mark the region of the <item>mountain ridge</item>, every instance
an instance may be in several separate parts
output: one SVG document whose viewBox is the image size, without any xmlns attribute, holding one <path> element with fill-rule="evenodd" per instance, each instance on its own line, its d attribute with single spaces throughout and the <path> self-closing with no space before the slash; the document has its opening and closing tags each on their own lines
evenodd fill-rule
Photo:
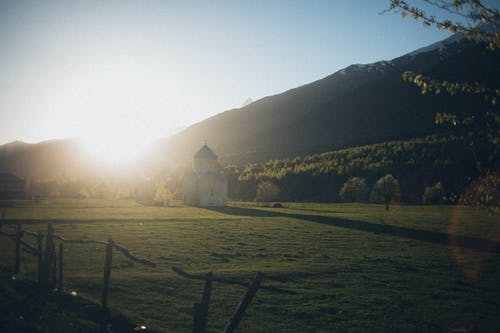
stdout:
<svg viewBox="0 0 500 333">
<path fill-rule="evenodd" d="M 244 107 L 223 112 L 196 124 L 170 138 L 167 144 L 181 148 L 174 155 L 181 159 L 188 158 L 183 152 L 191 152 L 206 138 L 228 163 L 238 163 L 237 156 L 244 162 L 249 162 L 256 158 L 262 161 L 267 158 L 282 157 L 305 153 L 318 152 L 358 145 L 431 134 L 445 130 L 434 125 L 435 113 L 452 108 L 464 112 L 465 108 L 477 106 L 478 99 L 470 96 L 422 96 L 419 89 L 402 80 L 401 71 L 408 70 L 425 73 L 437 78 L 461 81 L 467 81 L 479 77 L 498 83 L 498 69 L 492 71 L 483 64 L 490 62 L 496 57 L 482 45 L 454 36 L 391 60 L 365 64 L 353 64 L 330 75 L 305 85 L 291 89 L 279 94 L 265 97 Z M 331 135 L 332 130 L 340 135 Z M 407 117 L 400 117 L 403 112 Z M 360 112 L 363 108 L 369 111 Z"/>
<path fill-rule="evenodd" d="M 150 158 L 149 164 L 188 163 L 192 155 L 206 141 L 217 152 L 223 164 L 240 164 L 325 152 L 338 149 L 393 140 L 406 139 L 450 131 L 448 127 L 436 127 L 435 122 L 436 112 L 451 111 L 461 114 L 484 103 L 476 96 L 422 95 L 418 88 L 402 80 L 401 71 L 408 70 L 424 73 L 438 79 L 453 81 L 471 81 L 478 78 L 493 86 L 499 86 L 500 70 L 498 52 L 487 51 L 484 45 L 454 35 L 444 40 L 391 59 L 367 64 L 354 64 L 313 82 L 262 98 L 242 107 L 227 110 L 194 124 L 172 136 L 159 140 L 156 145 L 156 154 L 162 158 Z M 67 139 L 57 143 L 51 140 L 36 144 L 26 144 L 15 142 L 0 146 L 0 171 L 24 170 L 27 174 L 79 174 L 71 171 L 73 167 L 82 171 L 86 162 L 73 156 L 70 149 L 63 150 L 67 166 L 46 164 L 41 153 L 33 154 L 32 160 L 25 151 L 37 151 L 44 147 L 57 145 L 71 140 Z M 45 162 L 47 171 L 37 172 L 36 163 Z M 32 164 L 32 170 L 25 165 Z"/>
</svg>

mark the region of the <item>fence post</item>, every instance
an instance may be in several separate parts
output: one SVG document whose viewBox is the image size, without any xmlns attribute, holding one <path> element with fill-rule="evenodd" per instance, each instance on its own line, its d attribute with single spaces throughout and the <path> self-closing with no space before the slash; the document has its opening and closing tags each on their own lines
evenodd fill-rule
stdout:
<svg viewBox="0 0 500 333">
<path fill-rule="evenodd" d="M 57 286 L 57 270 L 58 262 L 57 264 L 58 259 L 56 253 L 55 245 L 53 242 L 52 247 L 52 261 L 50 267 L 50 286 L 51 290 L 55 289 Z"/>
<path fill-rule="evenodd" d="M 248 289 L 244 297 L 238 306 L 231 318 L 225 330 L 226 333 L 231 333 L 235 331 L 241 320 L 245 314 L 245 310 L 250 304 L 252 300 L 259 288 L 264 275 L 262 272 L 258 272 L 255 277 Z"/>
<path fill-rule="evenodd" d="M 63 250 L 64 252 L 63 242 L 60 242 L 59 247 L 59 258 L 58 273 L 58 277 L 57 281 L 58 281 L 57 287 L 58 291 L 62 291 L 64 286 L 63 283 Z"/>
<path fill-rule="evenodd" d="M 103 309 L 107 309 L 108 297 L 110 277 L 111 270 L 112 254 L 113 244 L 114 244 L 112 239 L 110 238 L 107 245 L 106 246 L 106 253 L 104 269 L 103 284 L 102 292 L 101 297 L 101 305 Z"/>
<path fill-rule="evenodd" d="M 42 243 L 42 234 L 41 232 L 37 232 L 37 249 L 38 273 L 38 284 L 40 284 L 42 283 L 43 275 L 43 262 Z"/>
<path fill-rule="evenodd" d="M 53 240 L 53 235 L 54 231 L 52 223 L 48 223 L 47 229 L 46 242 L 46 246 L 44 259 L 43 270 L 43 276 L 42 274 L 43 279 L 42 283 L 49 288 L 50 284 L 50 278 L 51 268 L 53 261 L 54 252 L 53 247 L 54 247 Z"/>
<path fill-rule="evenodd" d="M 16 242 L 15 247 L 15 274 L 18 274 L 20 271 L 20 243 L 22 234 L 21 225 L 19 224 L 18 223 L 16 227 L 15 242 Z"/>
</svg>

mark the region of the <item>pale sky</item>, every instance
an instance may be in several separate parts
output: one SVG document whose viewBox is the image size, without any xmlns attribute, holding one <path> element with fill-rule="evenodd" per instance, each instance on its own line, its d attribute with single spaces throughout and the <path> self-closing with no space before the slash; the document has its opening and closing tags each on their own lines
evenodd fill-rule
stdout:
<svg viewBox="0 0 500 333">
<path fill-rule="evenodd" d="M 93 142 L 112 141 L 131 147 L 169 135 L 174 131 L 226 110 L 240 107 L 250 98 L 254 101 L 322 78 L 354 63 L 368 63 L 396 57 L 447 37 L 448 33 L 424 28 L 410 19 L 403 19 L 394 13 L 378 14 L 390 4 L 388 0 L 346 1 L 158 1 L 150 0 L 90 1 L 48 1 L 0 0 L 0 144 L 16 140 L 32 142 L 58 138 L 84 138 Z"/>
</svg>

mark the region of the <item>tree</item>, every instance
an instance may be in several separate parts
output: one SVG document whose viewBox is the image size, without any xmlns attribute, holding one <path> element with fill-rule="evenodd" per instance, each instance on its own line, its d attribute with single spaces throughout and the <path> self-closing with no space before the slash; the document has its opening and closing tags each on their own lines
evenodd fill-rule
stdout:
<svg viewBox="0 0 500 333">
<path fill-rule="evenodd" d="M 490 173 L 472 183 L 461 195 L 459 199 L 459 204 L 463 204 L 481 207 L 488 209 L 490 213 L 500 214 L 500 172 L 496 173 Z"/>
<path fill-rule="evenodd" d="M 478 102 L 479 113 L 475 110 L 463 115 L 458 115 L 449 111 L 436 114 L 436 124 L 449 123 L 456 128 L 458 133 L 464 137 L 475 158 L 477 172 L 483 180 L 493 172 L 497 172 L 500 167 L 500 161 L 498 157 L 500 153 L 500 111 L 498 106 L 500 98 L 500 88 L 497 80 L 491 87 L 481 81 L 481 77 L 471 82 L 453 82 L 449 80 L 439 80 L 421 73 L 415 73 L 411 71 L 404 71 L 402 75 L 405 80 L 420 87 L 422 94 L 429 92 L 438 94 L 444 92 L 453 95 L 460 94 L 479 95 L 485 102 L 483 106 Z M 433 27 L 460 34 L 469 39 L 479 43 L 484 43 L 486 48 L 492 52 L 500 50 L 500 12 L 497 6 L 485 4 L 482 0 L 423 0 L 446 16 L 432 15 L 407 1 L 399 0 L 390 0 L 390 5 L 388 10 L 400 13 L 403 18 L 409 16 L 423 23 L 424 27 Z M 472 187 L 479 192 L 471 197 L 478 198 L 490 196 L 482 186 Z M 498 60 L 487 65 L 494 71 L 498 66 Z M 484 199 L 475 203 L 480 206 L 484 206 Z M 477 158 L 486 153 L 487 157 L 483 159 Z M 498 56 L 492 58 L 497 60 Z"/>
<path fill-rule="evenodd" d="M 93 198 L 102 199 L 111 199 L 113 198 L 113 194 L 110 188 L 110 186 L 103 181 L 101 181 L 97 183 L 92 187 L 91 192 Z"/>
<path fill-rule="evenodd" d="M 399 12 L 403 18 L 410 16 L 417 21 L 421 21 L 425 27 L 429 27 L 433 26 L 442 30 L 447 30 L 453 33 L 463 33 L 466 38 L 485 41 L 488 47 L 492 50 L 500 48 L 500 33 L 497 28 L 500 24 L 500 13 L 498 9 L 493 6 L 486 5 L 480 0 L 423 0 L 427 3 L 447 14 L 449 16 L 444 18 L 429 14 L 420 8 L 412 5 L 409 1 L 399 0 L 390 0 L 390 4 L 389 11 Z M 484 28 L 489 26 L 491 28 Z"/>
<path fill-rule="evenodd" d="M 423 203 L 426 204 L 439 204 L 443 202 L 444 192 L 444 190 L 441 182 L 438 182 L 434 185 L 426 188 L 422 197 Z"/>
<path fill-rule="evenodd" d="M 60 195 L 57 181 L 52 179 L 46 179 L 48 180 L 43 180 L 33 181 L 31 186 L 32 196 L 37 197 L 45 197 L 50 198 L 59 197 Z"/>
<path fill-rule="evenodd" d="M 256 196 L 256 200 L 259 201 L 268 202 L 277 199 L 280 191 L 279 187 L 275 184 L 271 182 L 267 181 L 262 181 L 264 182 L 260 182 L 257 186 Z"/>
<path fill-rule="evenodd" d="M 389 210 L 389 206 L 391 202 L 397 202 L 400 200 L 401 196 L 400 186 L 398 180 L 391 175 L 392 174 L 387 174 L 379 179 L 375 184 L 370 195 L 370 202 L 382 203 L 382 201 L 385 205 L 386 210 Z"/>
<path fill-rule="evenodd" d="M 358 177 L 350 177 L 344 184 L 339 192 L 340 197 L 342 201 L 351 202 L 363 202 L 368 199 L 369 189 L 364 178 Z"/>
<path fill-rule="evenodd" d="M 154 199 L 155 203 L 161 204 L 165 207 L 169 206 L 170 200 L 172 199 L 173 195 L 164 182 L 160 182 L 156 187 L 156 190 Z"/>
<path fill-rule="evenodd" d="M 465 137 L 473 150 L 482 149 L 487 149 L 489 153 L 488 161 L 476 161 L 479 172 L 484 174 L 499 166 L 492 160 L 500 153 L 500 115 L 498 104 L 500 97 L 500 87 L 487 85 L 479 78 L 472 82 L 454 82 L 450 80 L 440 80 L 428 76 L 424 73 L 416 73 L 412 71 L 402 71 L 403 79 L 420 87 L 422 94 L 431 93 L 437 94 L 444 92 L 453 95 L 462 94 L 479 95 L 486 101 L 486 105 L 482 105 L 483 112 L 477 112 L 473 109 L 469 114 L 459 115 L 449 111 L 437 113 L 435 120 L 437 124 L 449 123 L 462 133 L 466 133 Z M 391 0 L 388 11 L 399 12 L 403 18 L 409 16 L 413 17 L 417 21 L 422 22 L 425 27 L 434 27 L 438 29 L 460 34 L 469 39 L 479 43 L 484 43 L 489 50 L 494 51 L 500 49 L 500 11 L 493 6 L 485 5 L 481 0 L 425 0 L 425 2 L 441 12 L 442 16 L 432 15 L 407 1 L 399 0 Z M 493 71 L 498 66 L 497 62 L 490 64 Z"/>
</svg>

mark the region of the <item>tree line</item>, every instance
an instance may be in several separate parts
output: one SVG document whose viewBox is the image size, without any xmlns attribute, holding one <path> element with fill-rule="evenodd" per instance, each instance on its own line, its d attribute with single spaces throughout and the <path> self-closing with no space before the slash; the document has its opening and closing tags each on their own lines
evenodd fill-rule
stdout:
<svg viewBox="0 0 500 333">
<path fill-rule="evenodd" d="M 280 201 L 364 201 L 387 202 L 386 194 L 392 192 L 391 196 L 390 200 L 414 203 L 453 203 L 481 173 L 477 166 L 489 162 L 487 154 L 481 155 L 481 150 L 471 146 L 461 137 L 449 135 L 433 135 L 422 138 L 417 138 L 405 141 L 395 141 L 350 148 L 341 150 L 299 157 L 249 164 L 243 167 L 231 166 L 225 168 L 229 182 L 229 197 L 238 200 Z M 496 169 L 498 165 L 491 165 L 491 169 Z M 393 192 L 387 189 L 394 187 Z"/>
</svg>

